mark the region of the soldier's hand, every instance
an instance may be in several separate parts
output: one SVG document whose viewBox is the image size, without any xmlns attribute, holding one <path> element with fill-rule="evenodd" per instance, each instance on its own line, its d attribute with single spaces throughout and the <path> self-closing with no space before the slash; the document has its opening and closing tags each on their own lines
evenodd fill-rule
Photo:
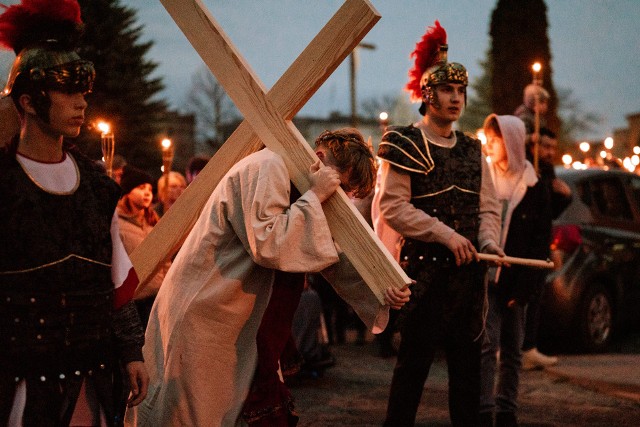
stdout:
<svg viewBox="0 0 640 427">
<path fill-rule="evenodd" d="M 316 194 L 321 203 L 330 197 L 334 193 L 341 182 L 338 172 L 329 166 L 323 166 L 319 160 L 310 167 L 311 177 L 311 185 L 310 189 Z"/>
<path fill-rule="evenodd" d="M 472 243 L 467 239 L 459 234 L 454 232 L 446 244 L 447 248 L 452 252 L 455 257 L 457 266 L 469 263 L 474 260 L 478 261 L 477 252 Z"/>
</svg>

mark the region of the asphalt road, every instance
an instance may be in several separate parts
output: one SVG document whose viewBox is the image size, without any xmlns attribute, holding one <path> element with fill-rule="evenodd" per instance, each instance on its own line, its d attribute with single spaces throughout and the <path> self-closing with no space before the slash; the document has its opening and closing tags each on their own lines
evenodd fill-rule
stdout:
<svg viewBox="0 0 640 427">
<path fill-rule="evenodd" d="M 369 341 L 365 346 L 356 346 L 353 342 L 331 348 L 338 362 L 319 378 L 295 378 L 289 381 L 289 385 L 296 399 L 296 406 L 300 416 L 299 427 L 332 426 L 380 426 L 384 418 L 389 386 L 396 358 L 383 359 L 377 356 L 374 343 Z M 543 371 L 522 372 L 520 392 L 520 407 L 518 415 L 521 426 L 640 426 L 640 401 L 617 394 L 602 388 L 587 387 L 587 384 L 574 381 L 569 377 Z M 434 364 L 426 384 L 416 422 L 417 427 L 450 425 L 447 404 L 447 384 L 446 365 L 440 357 Z M 640 348 L 634 346 L 633 350 L 626 349 L 626 353 L 640 352 Z M 602 364 L 603 355 L 593 355 L 600 358 Z M 640 353 L 638 359 L 640 367 Z"/>
</svg>

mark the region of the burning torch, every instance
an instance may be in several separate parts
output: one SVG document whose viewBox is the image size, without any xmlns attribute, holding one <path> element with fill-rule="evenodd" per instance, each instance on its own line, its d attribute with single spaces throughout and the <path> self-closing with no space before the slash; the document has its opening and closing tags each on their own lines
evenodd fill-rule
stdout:
<svg viewBox="0 0 640 427">
<path fill-rule="evenodd" d="M 101 145 L 103 157 L 104 162 L 107 175 L 112 178 L 113 176 L 113 161 L 115 150 L 115 144 L 114 135 L 109 124 L 105 122 L 98 122 L 97 127 L 101 132 Z"/>
</svg>

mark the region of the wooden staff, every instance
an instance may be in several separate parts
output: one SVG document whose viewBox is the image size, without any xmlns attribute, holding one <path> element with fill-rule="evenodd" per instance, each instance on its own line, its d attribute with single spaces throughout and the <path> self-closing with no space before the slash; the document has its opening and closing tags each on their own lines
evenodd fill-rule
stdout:
<svg viewBox="0 0 640 427">
<path fill-rule="evenodd" d="M 172 169 L 172 165 L 174 157 L 174 147 L 171 140 L 168 138 L 166 138 L 161 141 L 162 150 L 163 166 L 163 178 L 164 187 L 162 197 L 163 211 L 165 214 L 168 209 L 167 202 L 169 190 L 169 176 Z"/>
<path fill-rule="evenodd" d="M 538 268 L 550 269 L 554 269 L 554 263 L 549 260 L 542 260 L 536 259 L 522 258 L 507 256 L 501 257 L 494 254 L 478 253 L 478 256 L 481 261 L 495 262 L 508 263 L 514 265 L 520 265 Z"/>
<path fill-rule="evenodd" d="M 534 132 L 533 136 L 534 148 L 534 168 L 536 173 L 539 174 L 539 154 L 540 132 L 540 115 L 539 110 L 540 96 L 540 92 L 536 91 L 534 98 L 534 112 L 535 116 L 534 123 Z M 539 73 L 541 69 L 541 64 L 537 62 L 532 65 L 533 73 L 533 84 L 538 86 L 542 86 L 542 81 L 539 77 Z"/>
</svg>

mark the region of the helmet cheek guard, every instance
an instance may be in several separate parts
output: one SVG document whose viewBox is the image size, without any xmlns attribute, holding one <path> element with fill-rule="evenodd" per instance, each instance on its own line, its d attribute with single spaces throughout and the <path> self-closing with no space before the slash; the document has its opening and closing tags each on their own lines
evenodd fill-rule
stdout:
<svg viewBox="0 0 640 427">
<path fill-rule="evenodd" d="M 3 97 L 12 96 L 14 103 L 18 106 L 18 99 L 23 93 L 31 96 L 33 106 L 38 116 L 46 122 L 49 122 L 49 109 L 51 104 L 47 91 L 58 91 L 66 93 L 91 93 L 95 79 L 95 70 L 92 62 L 83 60 L 73 51 L 57 50 L 40 46 L 36 47 L 23 49 L 15 60 L 5 87 L 2 93 Z"/>
</svg>

